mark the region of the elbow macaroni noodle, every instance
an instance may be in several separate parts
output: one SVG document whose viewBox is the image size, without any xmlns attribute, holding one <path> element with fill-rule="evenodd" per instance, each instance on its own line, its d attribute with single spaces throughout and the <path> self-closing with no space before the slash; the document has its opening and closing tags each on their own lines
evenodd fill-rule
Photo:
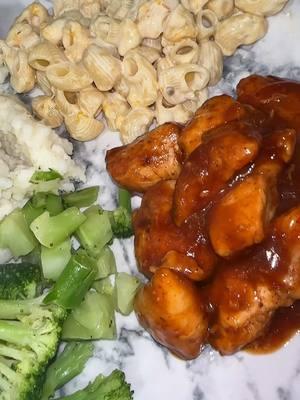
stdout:
<svg viewBox="0 0 300 400">
<path fill-rule="evenodd" d="M 71 136 L 79 141 L 92 140 L 102 132 L 104 125 L 100 119 L 103 114 L 110 129 L 119 130 L 124 143 L 129 143 L 148 129 L 154 121 L 159 124 L 170 121 L 185 124 L 208 97 L 207 86 L 214 86 L 222 78 L 224 56 L 231 56 L 240 45 L 253 44 L 267 33 L 267 17 L 278 13 L 289 0 L 90 0 L 53 0 L 53 16 L 44 6 L 37 2 L 32 3 L 17 17 L 5 40 L 0 40 L 0 79 L 4 80 L 9 72 L 12 86 L 17 93 L 29 92 L 37 85 L 44 94 L 33 99 L 32 107 L 36 116 L 51 127 L 58 127 L 64 122 Z"/>
</svg>

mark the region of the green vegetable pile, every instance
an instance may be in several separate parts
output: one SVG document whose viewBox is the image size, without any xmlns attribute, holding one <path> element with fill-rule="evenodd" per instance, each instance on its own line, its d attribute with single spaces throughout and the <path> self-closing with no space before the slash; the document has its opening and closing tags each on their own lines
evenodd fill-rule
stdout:
<svg viewBox="0 0 300 400">
<path fill-rule="evenodd" d="M 94 204 L 98 197 L 98 187 L 92 187 L 75 192 L 59 195 L 52 193 L 36 193 L 25 205 L 22 209 L 17 209 L 3 219 L 0 225 L 0 248 L 9 249 L 16 261 L 0 265 L 0 400 L 47 400 L 53 397 L 56 391 L 81 372 L 94 351 L 90 339 L 116 339 L 115 310 L 127 316 L 133 310 L 133 300 L 140 283 L 136 277 L 123 273 L 117 273 L 114 255 L 109 246 L 115 238 L 126 238 L 132 235 L 130 196 L 128 192 L 119 189 L 119 205 L 116 210 L 107 211 Z M 132 392 L 123 372 L 116 370 L 106 377 L 100 375 L 84 389 L 62 398 L 72 400 L 132 400 Z M 31 179 L 35 181 L 52 179 L 50 175 L 39 172 Z M 61 339 L 68 342 L 59 356 L 55 359 Z"/>
</svg>

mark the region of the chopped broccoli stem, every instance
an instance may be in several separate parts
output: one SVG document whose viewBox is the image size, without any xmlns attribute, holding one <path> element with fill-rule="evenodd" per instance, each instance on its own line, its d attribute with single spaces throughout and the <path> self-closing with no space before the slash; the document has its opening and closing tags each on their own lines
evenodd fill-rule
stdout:
<svg viewBox="0 0 300 400">
<path fill-rule="evenodd" d="M 20 299 L 33 298 L 42 293 L 43 281 L 42 272 L 40 266 L 31 264 L 26 262 L 18 263 L 0 264 L 0 299 Z"/>
<path fill-rule="evenodd" d="M 119 370 L 115 370 L 107 377 L 100 375 L 91 383 L 87 387 L 72 394 L 64 397 L 59 398 L 58 400 L 98 400 L 102 399 L 113 400 L 133 400 L 133 391 L 131 391 L 130 386 L 125 380 L 125 374 Z"/>
<path fill-rule="evenodd" d="M 109 275 L 116 273 L 116 263 L 115 259 L 114 254 L 111 249 L 107 246 L 105 246 L 97 258 L 97 271 L 96 280 L 104 278 L 108 276 Z"/>
<path fill-rule="evenodd" d="M 32 202 L 32 200 L 28 200 L 26 204 L 23 206 L 22 211 L 23 214 L 28 225 L 29 226 L 32 222 L 34 220 L 39 216 L 45 211 L 45 207 L 43 206 L 39 207 L 35 207 Z"/>
<path fill-rule="evenodd" d="M 64 323 L 62 337 L 65 339 L 81 339 L 85 340 L 98 339 L 116 339 L 116 330 L 114 310 L 114 302 L 111 296 L 90 291 L 86 294 L 85 298 L 79 307 L 75 308 Z"/>
<path fill-rule="evenodd" d="M 120 188 L 119 187 L 118 196 L 118 206 L 123 208 L 127 210 L 130 215 L 132 213 L 131 200 L 131 195 L 126 189 Z"/>
<path fill-rule="evenodd" d="M 74 206 L 79 208 L 84 207 L 88 207 L 94 203 L 97 200 L 99 191 L 99 186 L 95 186 L 93 187 L 86 188 L 75 192 L 64 194 L 63 197 L 62 195 L 64 204 L 68 207 L 70 207 Z"/>
<path fill-rule="evenodd" d="M 108 277 L 98 280 L 95 281 L 92 286 L 98 293 L 105 294 L 112 296 L 113 299 L 115 299 L 115 286 L 112 284 L 110 275 Z"/>
<path fill-rule="evenodd" d="M 59 305 L 67 309 L 71 309 L 75 307 L 79 306 L 87 291 L 91 286 L 95 278 L 97 271 L 95 260 L 90 257 L 84 251 L 80 251 L 73 255 L 57 281 L 44 300 L 45 304 L 54 303 Z"/>
<path fill-rule="evenodd" d="M 10 250 L 14 257 L 19 257 L 25 255 L 29 253 L 34 249 L 37 244 L 37 242 L 34 236 L 30 230 L 27 224 L 25 217 L 20 209 L 16 209 L 2 220 L 0 227 L 0 248 L 7 248 Z"/>
<path fill-rule="evenodd" d="M 130 275 L 126 273 L 118 273 L 116 276 L 115 285 L 116 289 L 117 303 L 117 309 L 121 314 L 125 315 L 129 315 L 133 310 L 133 304 L 135 296 L 140 286 L 140 282 L 138 278 L 134 276 Z"/>
<path fill-rule="evenodd" d="M 94 347 L 92 343 L 86 343 L 73 342 L 66 345 L 63 351 L 47 369 L 45 382 L 43 387 L 42 400 L 47 400 L 53 396 L 54 392 L 82 372 L 86 363 L 93 353 Z M 1 353 L 1 346 L 0 348 L 0 355 Z"/>
<path fill-rule="evenodd" d="M 76 232 L 76 236 L 83 247 L 93 256 L 97 257 L 101 252 L 104 246 L 112 239 L 113 235 L 110 222 L 108 215 L 101 210 L 98 206 L 92 206 L 84 212 L 84 213 L 87 218 L 79 227 Z"/>
<path fill-rule="evenodd" d="M 50 280 L 57 281 L 57 280 L 68 263 L 71 257 L 71 240 L 68 238 L 63 242 L 55 247 L 51 248 L 46 248 L 48 247 L 41 246 L 41 260 L 43 272 L 45 278 Z"/>
<path fill-rule="evenodd" d="M 50 216 L 54 216 L 60 214 L 64 209 L 62 199 L 61 197 L 57 195 L 52 193 L 48 193 L 46 199 L 46 210 L 49 212 Z"/>
<path fill-rule="evenodd" d="M 50 248 L 58 245 L 64 241 L 86 220 L 86 216 L 81 213 L 76 207 L 72 207 L 65 210 L 56 216 L 50 217 L 49 213 L 50 212 L 46 211 L 37 218 L 31 223 L 30 228 L 40 243 L 46 247 Z"/>
<path fill-rule="evenodd" d="M 53 169 L 49 169 L 49 171 L 38 171 L 34 172 L 34 173 L 30 179 L 30 182 L 33 183 L 46 182 L 58 179 L 63 179 L 62 175 L 60 173 Z"/>
<path fill-rule="evenodd" d="M 38 208 L 43 207 L 44 209 L 46 208 L 47 198 L 47 193 L 43 192 L 37 192 L 39 193 L 35 193 L 30 200 L 32 203 L 33 207 Z"/>
</svg>

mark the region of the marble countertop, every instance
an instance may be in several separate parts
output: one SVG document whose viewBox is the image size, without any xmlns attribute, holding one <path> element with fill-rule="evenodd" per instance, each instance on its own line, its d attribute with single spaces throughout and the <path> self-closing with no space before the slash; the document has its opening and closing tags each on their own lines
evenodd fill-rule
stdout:
<svg viewBox="0 0 300 400">
<path fill-rule="evenodd" d="M 134 315 L 127 317 L 118 316 L 118 341 L 97 341 L 94 356 L 88 363 L 81 377 L 74 380 L 64 389 L 64 394 L 70 393 L 84 386 L 99 373 L 107 374 L 116 367 L 124 371 L 135 392 L 134 400 L 298 400 L 300 396 L 300 336 L 294 338 L 280 350 L 270 355 L 255 356 L 240 352 L 235 355 L 223 357 L 208 347 L 197 360 L 186 362 L 182 361 L 169 354 L 167 350 L 156 344 L 138 324 Z M 265 38 L 252 47 L 240 49 L 234 56 L 226 60 L 223 79 L 218 86 L 211 91 L 212 94 L 231 93 L 240 79 L 251 73 L 271 74 L 300 80 L 300 0 L 290 0 L 287 6 L 281 14 L 269 19 L 269 30 Z M 89 185 L 98 184 L 102 189 L 101 201 L 103 206 L 111 209 L 116 202 L 116 189 L 107 174 L 105 168 L 104 156 L 106 150 L 119 144 L 118 134 L 107 131 L 93 142 L 75 144 L 75 158 L 86 166 Z M 137 273 L 132 240 L 115 241 L 113 247 L 117 260 L 118 270 Z M 30 1 L 24 0 L 0 0 L 0 36 L 6 31 L 9 23 L 22 7 Z"/>
</svg>

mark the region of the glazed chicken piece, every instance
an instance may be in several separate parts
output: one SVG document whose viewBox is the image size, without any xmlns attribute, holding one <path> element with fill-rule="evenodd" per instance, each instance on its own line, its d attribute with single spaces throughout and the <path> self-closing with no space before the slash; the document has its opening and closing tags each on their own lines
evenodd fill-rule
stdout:
<svg viewBox="0 0 300 400">
<path fill-rule="evenodd" d="M 256 75 L 252 75 L 240 81 L 237 87 L 237 92 L 239 101 L 249 104 L 272 116 L 277 127 L 280 123 L 283 127 L 295 128 L 300 134 L 300 111 L 299 107 L 300 103 L 300 83 L 270 76 L 271 77 L 264 77 Z"/>
<path fill-rule="evenodd" d="M 173 222 L 171 210 L 172 210 L 175 181 L 162 181 L 146 192 L 143 198 L 141 206 L 134 214 L 133 218 L 133 222 L 135 237 L 135 252 L 139 268 L 142 273 L 149 277 L 156 268 L 154 268 L 161 265 L 163 259 L 172 268 L 185 274 L 193 280 L 202 280 L 210 274 L 217 260 L 215 253 L 212 250 L 205 231 L 204 226 L 205 218 L 199 214 L 189 221 L 189 223 L 179 228 Z"/>
<path fill-rule="evenodd" d="M 273 314 L 278 307 L 287 306 L 300 297 L 300 207 L 297 207 L 276 219 L 265 241 L 261 244 L 251 249 L 249 253 L 231 263 L 222 265 L 216 274 L 209 290 L 209 303 L 211 308 L 210 333 L 209 342 L 223 354 L 231 354 L 239 350 L 263 334 Z"/>
<path fill-rule="evenodd" d="M 149 283 L 142 288 L 138 293 L 135 302 L 135 311 L 139 321 L 144 328 L 148 330 L 155 340 L 167 347 L 175 354 L 184 359 L 191 359 L 197 357 L 201 351 L 207 336 L 207 319 L 199 291 L 193 282 L 176 272 L 167 268 L 162 267 L 157 270 Z"/>
<path fill-rule="evenodd" d="M 174 197 L 174 208 L 173 212 L 175 223 L 180 226 L 194 213 L 205 209 L 218 193 L 227 186 L 228 183 L 238 171 L 254 160 L 258 153 L 260 146 L 261 138 L 257 128 L 244 122 L 235 121 L 227 124 L 212 131 L 208 141 L 197 148 L 187 159 L 177 180 Z"/>
<path fill-rule="evenodd" d="M 183 130 L 179 140 L 179 145 L 186 157 L 188 157 L 202 142 L 203 135 L 210 130 L 226 124 L 235 120 L 239 120 L 244 119 L 255 125 L 259 126 L 263 124 L 265 120 L 264 114 L 254 109 L 250 106 L 242 104 L 231 97 L 227 95 L 220 95 L 212 98 L 206 101 L 196 112 L 193 118 Z"/>
<path fill-rule="evenodd" d="M 106 161 L 107 169 L 112 178 L 121 186 L 131 191 L 138 192 L 144 192 L 161 180 L 176 179 L 181 169 L 181 160 L 182 156 L 178 144 L 178 138 L 182 128 L 172 123 L 166 123 L 149 132 L 138 138 L 133 142 L 125 146 L 114 148 L 108 151 L 106 157 Z"/>
<path fill-rule="evenodd" d="M 260 242 L 264 239 L 266 231 L 270 222 L 274 215 L 277 207 L 279 198 L 277 188 L 278 177 L 286 163 L 291 160 L 295 148 L 296 134 L 294 130 L 286 129 L 274 133 L 264 138 L 262 146 L 263 150 L 254 164 L 250 169 L 250 173 L 236 182 L 222 198 L 215 204 L 210 212 L 208 226 L 208 230 L 212 245 L 215 251 L 219 256 L 226 257 L 231 256 L 247 247 Z"/>
<path fill-rule="evenodd" d="M 297 131 L 297 143 L 295 152 L 289 168 L 287 168 L 279 179 L 279 193 L 282 200 L 280 204 L 280 211 L 283 212 L 297 204 L 297 201 L 300 197 L 300 103 L 300 83 L 273 77 L 263 77 L 254 75 L 241 80 L 237 88 L 238 95 L 240 101 L 244 101 L 256 107 L 272 116 L 273 123 L 276 127 L 281 126 L 293 128 Z"/>
</svg>

